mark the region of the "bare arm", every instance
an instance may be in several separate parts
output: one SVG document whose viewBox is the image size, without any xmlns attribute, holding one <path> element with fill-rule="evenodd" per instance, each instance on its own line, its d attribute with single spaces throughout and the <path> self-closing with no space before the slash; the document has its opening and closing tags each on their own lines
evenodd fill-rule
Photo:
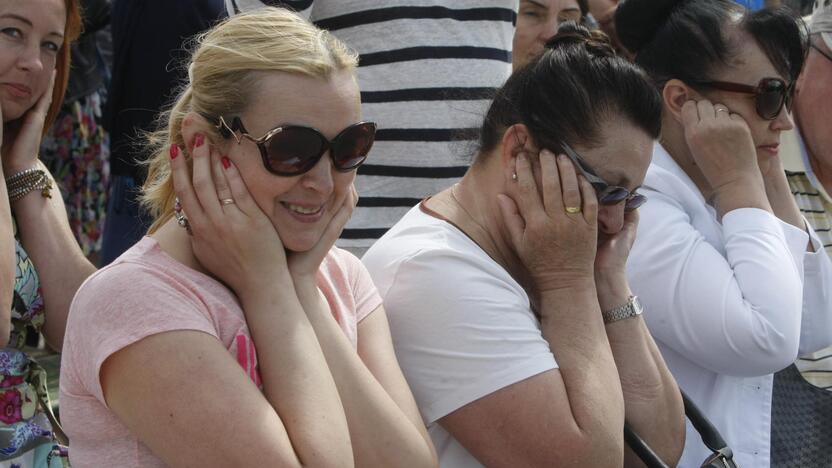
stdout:
<svg viewBox="0 0 832 468">
<path fill-rule="evenodd" d="M 53 181 L 52 198 L 43 198 L 36 189 L 11 205 L 22 245 L 32 259 L 40 280 L 46 313 L 46 320 L 43 331 L 48 344 L 57 351 L 61 351 L 69 305 L 81 283 L 95 271 L 95 267 L 86 260 L 71 231 L 61 195 Z M 6 135 L 11 141 L 3 143 L 3 172 L 8 176 L 36 167 L 51 175 L 41 161 L 37 159 L 45 117 L 52 97 L 52 83 L 35 106 L 24 115 L 17 124 L 13 135 Z"/>
<path fill-rule="evenodd" d="M 353 459 L 347 424 L 337 390 L 312 327 L 300 303 L 287 267 L 283 245 L 274 227 L 253 200 L 235 166 L 229 161 L 224 170 L 216 151 L 204 136 L 192 127 L 186 129 L 186 141 L 192 142 L 193 172 L 191 177 L 183 157 L 176 158 L 173 151 L 171 164 L 176 192 L 188 216 L 193 235 L 189 238 L 194 254 L 204 268 L 226 283 L 239 297 L 248 327 L 256 346 L 265 399 L 284 422 L 286 432 L 296 455 L 297 464 L 319 466 L 350 466 Z M 260 436 L 272 440 L 269 430 L 255 424 L 253 430 L 262 431 Z M 188 236 L 184 231 L 173 225 L 172 219 L 168 225 L 174 229 L 172 236 Z M 236 201 L 233 205 L 220 205 L 219 199 L 231 197 Z M 281 449 L 275 460 L 285 452 Z M 215 405 L 218 399 L 205 405 Z M 255 421 L 260 417 L 255 411 L 254 416 Z M 238 397 L 227 401 L 239 401 Z"/>
<path fill-rule="evenodd" d="M 543 333 L 558 361 L 559 369 L 548 371 L 502 389 L 473 402 L 438 420 L 474 457 L 486 466 L 501 467 L 531 466 L 546 467 L 556 466 L 605 467 L 621 466 L 623 462 L 623 437 L 624 405 L 612 355 L 601 320 L 594 287 L 591 283 L 550 293 L 543 296 L 541 311 L 552 312 L 556 315 L 543 323 Z"/>
<path fill-rule="evenodd" d="M 44 335 L 49 345 L 57 351 L 61 351 L 66 321 L 70 304 L 80 285 L 95 271 L 95 267 L 85 258 L 71 231 L 62 197 L 53 180 L 52 198 L 43 198 L 37 189 L 12 204 L 22 245 L 32 259 L 41 283 L 46 313 L 46 320 L 43 330 Z M 38 160 L 38 167 L 48 173 L 46 167 Z"/>
<path fill-rule="evenodd" d="M 489 466 L 582 466 L 615 467 L 623 464 L 623 438 L 624 404 L 615 364 L 601 317 L 593 271 L 597 230 L 597 201 L 592 188 L 586 180 L 578 180 L 574 168 L 565 157 L 557 159 L 548 150 L 540 153 L 541 191 L 532 175 L 528 155 L 522 154 L 516 158 L 516 177 L 510 169 L 505 175 L 509 194 L 497 197 L 502 215 L 514 249 L 529 277 L 527 288 L 541 318 L 542 333 L 558 363 L 559 369 L 543 373 L 501 389 L 454 411 L 439 422 L 482 463 Z M 568 215 L 564 207 L 583 207 L 580 213 Z"/>
<path fill-rule="evenodd" d="M 436 455 L 411 393 L 397 363 L 384 310 L 380 307 L 359 324 L 359 348 L 357 353 L 334 319 L 326 302 L 315 289 L 308 294 L 318 297 L 318 305 L 306 308 L 337 386 L 349 425 L 356 465 L 362 467 L 387 466 L 418 467 L 437 467 Z"/>
<path fill-rule="evenodd" d="M 290 254 L 289 266 L 299 298 L 314 329 L 337 387 L 345 411 L 357 466 L 401 466 L 424 467 L 437 465 L 436 454 L 417 409 L 414 400 L 397 363 L 384 310 L 380 306 L 359 324 L 359 354 L 354 348 L 335 320 L 327 302 L 317 287 L 316 278 L 321 264 L 351 215 L 358 198 L 353 186 L 316 246 L 306 252 Z"/>
<path fill-rule="evenodd" d="M 617 368 L 625 403 L 625 417 L 631 428 L 670 466 L 675 466 L 681 456 L 685 441 L 685 428 L 684 409 L 680 392 L 675 380 L 666 365 L 642 317 L 638 316 L 606 324 L 606 330 Z M 609 295 L 599 294 L 602 310 L 609 310 L 627 303 L 631 294 L 626 281 L 618 282 L 620 287 L 605 288 Z M 625 453 L 625 466 L 643 466 L 642 462 L 628 447 Z"/>
<path fill-rule="evenodd" d="M 13 297 L 16 271 L 16 256 L 14 235 L 12 227 L 11 211 L 9 206 L 7 190 L 4 177 L 0 168 L 0 176 L 4 179 L 0 181 L 0 347 L 5 347 L 8 343 L 10 331 L 11 310 Z"/>
<path fill-rule="evenodd" d="M 617 368 L 625 404 L 625 417 L 631 428 L 670 466 L 676 466 L 684 448 L 685 433 L 684 410 L 680 392 L 642 318 L 638 316 L 609 323 L 605 327 Z M 595 262 L 595 276 L 598 292 L 598 300 L 602 311 L 608 311 L 626 304 L 632 295 L 626 275 L 626 263 L 635 240 L 639 218 L 638 210 L 625 213 L 623 228 L 613 235 L 603 235 Z M 640 460 L 628 447 L 625 453 L 625 466 L 643 466 Z"/>
<path fill-rule="evenodd" d="M 276 366 L 276 360 L 265 356 L 270 350 L 257 349 L 261 360 L 266 396 L 258 390 L 240 366 L 216 338 L 198 331 L 179 331 L 162 333 L 145 338 L 111 355 L 101 367 L 100 376 L 105 398 L 109 407 L 133 433 L 169 466 L 205 466 L 209 467 L 248 466 L 296 467 L 303 466 L 349 466 L 351 458 L 348 442 L 337 430 L 343 423 L 343 416 L 324 411 L 321 402 L 329 400 L 327 386 L 319 387 L 308 363 L 304 333 L 301 326 L 288 333 L 298 340 L 286 340 L 281 347 L 288 355 L 277 358 L 285 364 L 281 376 L 282 384 L 274 381 L 274 373 L 267 370 Z M 284 391 L 279 402 L 270 402 L 268 396 Z"/>
</svg>

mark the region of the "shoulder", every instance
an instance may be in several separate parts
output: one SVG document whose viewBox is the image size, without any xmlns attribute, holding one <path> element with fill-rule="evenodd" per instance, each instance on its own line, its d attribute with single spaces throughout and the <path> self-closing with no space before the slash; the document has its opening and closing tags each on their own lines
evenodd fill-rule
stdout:
<svg viewBox="0 0 832 468">
<path fill-rule="evenodd" d="M 196 323 L 199 328 L 209 330 L 213 328 L 205 302 L 208 279 L 163 254 L 156 244 L 151 241 L 144 240 L 112 264 L 94 273 L 82 284 L 72 302 L 67 323 L 67 336 L 77 338 L 84 335 L 114 333 L 137 333 L 137 329 L 151 328 L 156 329 L 163 323 L 171 326 Z"/>
</svg>

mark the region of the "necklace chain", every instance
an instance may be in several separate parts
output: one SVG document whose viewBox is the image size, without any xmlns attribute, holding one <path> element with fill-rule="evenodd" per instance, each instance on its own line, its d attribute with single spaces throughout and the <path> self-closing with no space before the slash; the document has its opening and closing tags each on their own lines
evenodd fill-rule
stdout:
<svg viewBox="0 0 832 468">
<path fill-rule="evenodd" d="M 461 202 L 459 198 L 458 198 L 456 194 L 456 189 L 459 183 L 455 183 L 451 188 L 450 193 L 456 205 L 463 210 L 463 211 L 468 217 L 472 221 L 476 224 L 479 228 L 484 230 L 482 227 Z"/>
</svg>

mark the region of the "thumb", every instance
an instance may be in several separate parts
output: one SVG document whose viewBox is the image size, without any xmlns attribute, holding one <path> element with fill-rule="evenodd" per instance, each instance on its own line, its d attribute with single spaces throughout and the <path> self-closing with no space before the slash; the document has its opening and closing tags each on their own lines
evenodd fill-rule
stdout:
<svg viewBox="0 0 832 468">
<path fill-rule="evenodd" d="M 513 199 L 504 194 L 497 194 L 497 200 L 504 222 L 515 248 L 521 245 L 524 233 L 525 226 L 525 222 L 519 212 L 517 205 Z"/>
</svg>

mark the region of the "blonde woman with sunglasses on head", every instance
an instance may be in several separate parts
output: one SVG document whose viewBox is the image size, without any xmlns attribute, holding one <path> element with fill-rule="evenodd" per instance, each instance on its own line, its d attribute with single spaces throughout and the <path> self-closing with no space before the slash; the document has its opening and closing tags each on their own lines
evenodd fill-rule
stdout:
<svg viewBox="0 0 832 468">
<path fill-rule="evenodd" d="M 356 57 L 338 41 L 287 10 L 270 8 L 232 17 L 201 37 L 189 68 L 190 79 L 168 115 L 167 130 L 158 133 L 143 200 L 157 218 L 149 236 L 87 282 L 76 297 L 68 329 L 61 390 L 62 416 L 72 443 L 70 458 L 74 466 L 436 466 L 436 457 L 409 390 L 397 365 L 381 300 L 359 259 L 332 246 L 358 201 L 352 180 L 372 145 L 376 126 L 361 119 L 359 92 L 355 79 Z"/>
</svg>

